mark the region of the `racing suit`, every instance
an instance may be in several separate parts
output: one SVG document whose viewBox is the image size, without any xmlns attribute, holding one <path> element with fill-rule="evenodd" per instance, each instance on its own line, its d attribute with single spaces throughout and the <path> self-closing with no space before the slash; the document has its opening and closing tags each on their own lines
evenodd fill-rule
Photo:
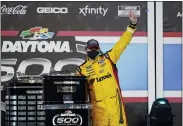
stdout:
<svg viewBox="0 0 183 126">
<path fill-rule="evenodd" d="M 118 77 L 117 71 L 116 64 L 122 53 L 130 42 L 132 38 L 134 31 L 135 33 L 136 28 L 132 28 L 128 26 L 126 31 L 123 34 L 120 39 L 114 46 L 111 50 L 107 52 L 102 55 L 98 55 L 94 60 L 90 60 L 89 58 L 81 65 L 77 68 L 77 73 L 83 76 L 86 76 L 88 85 L 88 89 L 89 97 L 91 103 L 93 107 L 91 111 L 91 115 L 93 126 L 127 126 L 127 122 L 126 117 L 125 110 L 120 87 Z"/>
</svg>

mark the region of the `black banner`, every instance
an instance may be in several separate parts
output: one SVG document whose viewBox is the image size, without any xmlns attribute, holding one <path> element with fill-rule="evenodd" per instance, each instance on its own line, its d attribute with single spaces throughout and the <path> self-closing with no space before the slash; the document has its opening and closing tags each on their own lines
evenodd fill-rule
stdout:
<svg viewBox="0 0 183 126">
<path fill-rule="evenodd" d="M 163 2 L 163 31 L 166 32 L 181 32 L 182 30 L 182 2 Z"/>
<path fill-rule="evenodd" d="M 72 31 L 124 31 L 129 23 L 128 12 L 129 14 L 129 8 L 133 8 L 138 17 L 138 31 L 147 31 L 147 22 L 146 18 L 147 10 L 146 2 L 2 2 L 2 6 L 5 7 L 0 11 L 4 13 L 2 16 L 2 29 L 24 30 L 36 26 L 41 26 L 50 28 L 53 31 L 65 30 Z M 18 14 L 12 14 L 13 12 L 9 14 L 5 11 L 12 7 L 17 7 L 22 6 L 18 9 L 23 14 L 19 14 L 20 12 L 17 12 Z"/>
</svg>

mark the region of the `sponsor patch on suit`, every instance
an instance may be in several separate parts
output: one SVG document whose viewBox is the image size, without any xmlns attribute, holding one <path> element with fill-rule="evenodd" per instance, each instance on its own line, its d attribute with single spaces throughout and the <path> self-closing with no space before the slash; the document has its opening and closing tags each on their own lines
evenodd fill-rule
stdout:
<svg viewBox="0 0 183 126">
<path fill-rule="evenodd" d="M 105 63 L 104 63 L 99 66 L 103 67 L 107 64 Z"/>
<path fill-rule="evenodd" d="M 103 60 L 98 61 L 98 64 L 100 64 L 104 63 L 105 59 L 101 59 Z"/>
<path fill-rule="evenodd" d="M 86 66 L 86 72 L 93 72 L 94 70 L 92 67 L 92 65 L 88 65 L 90 66 Z"/>
<path fill-rule="evenodd" d="M 90 66 L 86 66 L 86 69 L 91 69 L 92 67 L 92 65 L 88 65 Z"/>
</svg>

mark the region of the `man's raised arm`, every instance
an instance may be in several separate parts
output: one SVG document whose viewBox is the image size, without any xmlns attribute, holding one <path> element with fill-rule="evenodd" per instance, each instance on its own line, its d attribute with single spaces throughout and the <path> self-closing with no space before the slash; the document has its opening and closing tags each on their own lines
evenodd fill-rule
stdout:
<svg viewBox="0 0 183 126">
<path fill-rule="evenodd" d="M 130 11 L 129 17 L 131 22 L 130 25 L 128 25 L 127 29 L 120 38 L 119 40 L 114 46 L 108 53 L 109 56 L 114 64 L 116 64 L 118 60 L 120 57 L 120 56 L 124 51 L 128 45 L 130 43 L 134 33 L 136 29 L 137 19 L 135 15 L 133 14 L 131 10 Z"/>
</svg>

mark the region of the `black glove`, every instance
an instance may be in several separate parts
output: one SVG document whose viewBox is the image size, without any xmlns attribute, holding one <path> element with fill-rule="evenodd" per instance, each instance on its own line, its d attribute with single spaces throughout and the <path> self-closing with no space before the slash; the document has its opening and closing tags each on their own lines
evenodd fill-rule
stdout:
<svg viewBox="0 0 183 126">
<path fill-rule="evenodd" d="M 137 25 L 137 23 L 135 24 L 134 25 L 131 21 L 129 27 L 133 29 L 135 29 Z"/>
</svg>

